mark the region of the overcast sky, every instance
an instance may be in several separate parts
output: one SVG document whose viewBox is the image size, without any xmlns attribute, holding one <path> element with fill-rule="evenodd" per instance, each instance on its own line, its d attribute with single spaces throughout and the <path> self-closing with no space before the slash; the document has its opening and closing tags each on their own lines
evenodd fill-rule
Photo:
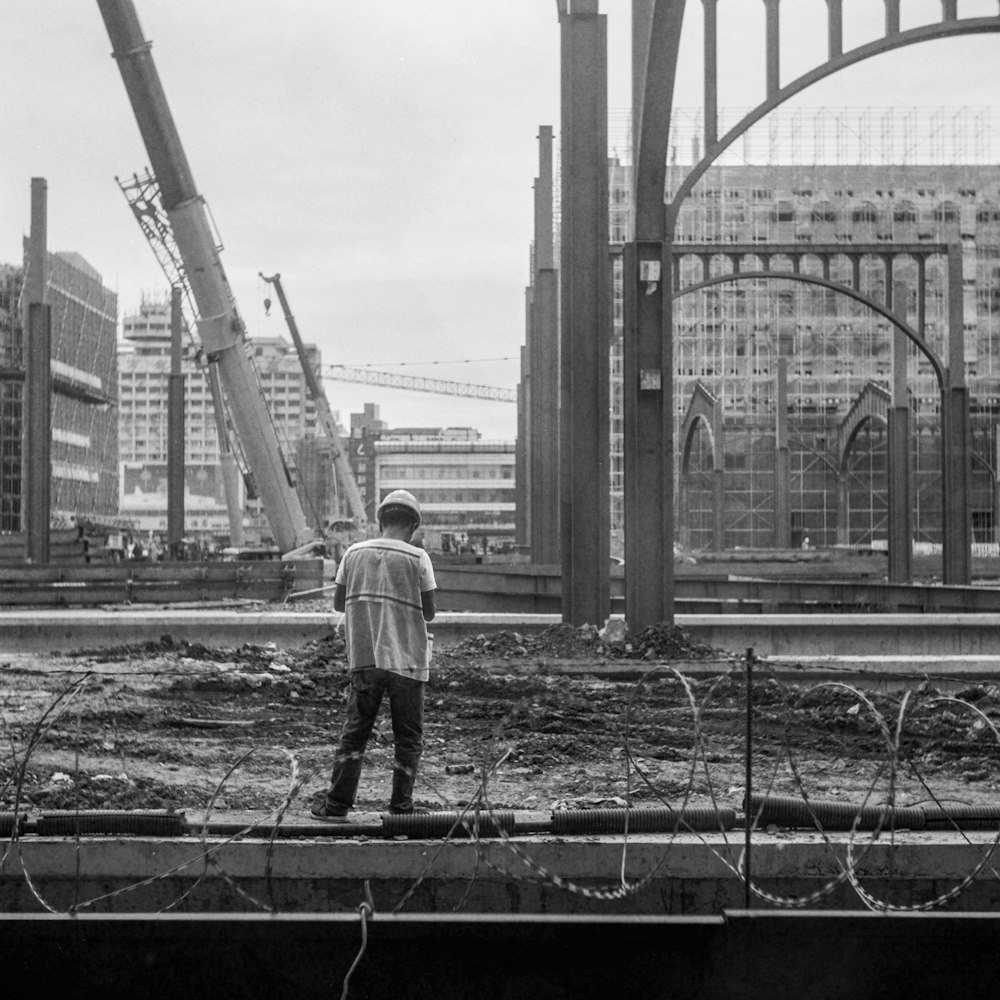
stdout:
<svg viewBox="0 0 1000 1000">
<path fill-rule="evenodd" d="M 265 317 L 262 302 L 268 290 L 256 274 L 279 272 L 304 338 L 319 344 L 325 363 L 380 366 L 405 373 L 511 387 L 518 379 L 518 361 L 457 364 L 455 360 L 516 357 L 522 343 L 538 127 L 559 122 L 559 30 L 553 0 L 140 0 L 136 6 L 199 190 L 206 198 L 225 245 L 223 263 L 251 335 L 285 335 L 279 309 Z M 144 292 L 164 292 L 164 279 L 115 181 L 149 164 L 94 0 L 4 0 L 0 40 L 0 262 L 18 263 L 30 220 L 30 178 L 48 180 L 49 248 L 80 252 L 118 293 L 120 313 L 133 310 Z M 799 99 L 803 105 L 993 105 L 999 40 L 995 35 L 918 45 L 843 73 Z M 328 381 L 330 402 L 344 417 L 375 399 L 389 424 L 474 425 L 488 436 L 514 437 L 515 406 Z M 723 76 L 719 104 L 744 106 L 763 95 L 763 55 L 746 42 L 764 37 L 762 0 L 720 0 L 720 65 L 739 64 L 742 77 Z M 785 0 L 783 27 L 783 81 L 813 65 L 825 44 L 824 32 L 801 30 L 822 16 L 826 0 Z M 610 108 L 625 110 L 629 100 L 629 0 L 600 0 L 609 24 Z M 684 48 L 677 104 L 699 104 L 701 3 L 691 2 L 688 27 L 700 29 Z M 845 46 L 857 44 L 880 32 L 882 4 L 875 0 L 845 0 Z M 903 0 L 903 27 L 940 17 L 940 0 Z M 959 0 L 960 15 L 995 15 L 997 0 Z"/>
</svg>

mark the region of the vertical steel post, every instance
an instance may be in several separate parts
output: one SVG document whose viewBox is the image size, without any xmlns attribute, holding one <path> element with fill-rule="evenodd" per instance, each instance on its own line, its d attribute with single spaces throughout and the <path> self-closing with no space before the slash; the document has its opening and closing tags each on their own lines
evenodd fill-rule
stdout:
<svg viewBox="0 0 1000 1000">
<path fill-rule="evenodd" d="M 899 33 L 900 29 L 900 0 L 884 0 L 885 6 L 885 34 L 888 36 Z"/>
<path fill-rule="evenodd" d="M 779 357 L 777 367 L 776 380 L 775 462 L 774 477 L 775 498 L 774 503 L 774 547 L 781 549 L 791 548 L 791 491 L 787 407 L 787 358 Z"/>
<path fill-rule="evenodd" d="M 175 285 L 171 290 L 171 361 L 168 390 L 167 491 L 167 550 L 171 559 L 176 560 L 182 558 L 185 526 L 185 377 L 182 371 L 182 335 L 183 329 L 182 288 Z"/>
<path fill-rule="evenodd" d="M 912 579 L 912 521 L 910 439 L 910 413 L 907 370 L 908 339 L 899 327 L 894 326 L 892 349 L 892 398 L 888 416 L 888 569 L 889 581 L 893 583 L 909 583 Z M 892 281 L 891 264 L 887 262 L 885 280 L 888 304 L 902 321 L 906 321 L 907 305 L 907 287 L 904 281 Z"/>
<path fill-rule="evenodd" d="M 531 380 L 527 342 L 520 350 L 520 378 L 517 389 L 517 435 L 515 449 L 515 544 L 521 551 L 528 550 L 530 537 L 530 515 L 529 440 L 530 386 Z M 533 289 L 526 290 L 526 315 L 525 319 L 526 341 L 530 338 Z"/>
<path fill-rule="evenodd" d="M 828 12 L 828 58 L 832 60 L 843 53 L 843 11 L 842 6 L 843 0 L 827 0 Z"/>
<path fill-rule="evenodd" d="M 704 16 L 704 50 L 703 54 L 704 72 L 704 140 L 706 152 L 717 140 L 718 124 L 717 40 L 717 0 L 703 0 Z"/>
<path fill-rule="evenodd" d="M 943 491 L 943 580 L 946 585 L 968 585 L 971 581 L 971 515 L 969 505 L 970 454 L 969 443 L 968 394 L 964 372 L 964 305 L 962 251 L 961 243 L 949 244 L 947 259 L 948 291 L 948 359 L 947 378 L 942 401 Z"/>
<path fill-rule="evenodd" d="M 673 224 L 664 205 L 673 91 L 685 2 L 657 3 L 652 0 L 633 0 L 632 26 L 635 219 L 635 242 L 626 249 L 623 271 L 625 318 L 623 354 L 626 592 L 626 615 L 629 631 L 636 632 L 674 617 L 674 439 L 672 338 Z"/>
<path fill-rule="evenodd" d="M 554 248 L 553 167 L 553 127 L 541 126 L 539 130 L 539 173 L 535 183 L 534 256 L 534 288 L 531 313 L 531 337 L 529 342 L 530 410 L 527 423 L 529 428 L 529 512 L 531 561 L 537 564 L 556 565 L 560 563 L 561 541 L 560 518 L 560 440 L 561 434 L 560 379 L 559 274 L 556 268 Z"/>
<path fill-rule="evenodd" d="M 50 559 L 51 462 L 51 309 L 48 303 L 47 198 L 47 181 L 43 178 L 31 178 L 31 215 L 24 287 L 25 373 L 25 417 L 23 505 L 27 560 L 33 563 L 47 563 Z"/>
<path fill-rule="evenodd" d="M 764 0 L 766 11 L 766 87 L 768 98 L 776 94 L 780 87 L 780 0 Z"/>
<path fill-rule="evenodd" d="M 562 226 L 560 478 L 562 593 L 562 620 L 572 624 L 602 624 L 610 616 L 609 383 L 609 349 L 611 324 L 607 133 L 607 18 L 598 12 L 598 0 L 572 0 L 568 14 L 561 17 L 562 87 Z"/>
</svg>

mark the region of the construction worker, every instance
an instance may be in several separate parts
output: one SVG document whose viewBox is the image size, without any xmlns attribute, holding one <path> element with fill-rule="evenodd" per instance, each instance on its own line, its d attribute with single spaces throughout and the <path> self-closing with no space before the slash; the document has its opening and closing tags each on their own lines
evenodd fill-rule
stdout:
<svg viewBox="0 0 1000 1000">
<path fill-rule="evenodd" d="M 416 497 L 404 489 L 388 493 L 377 509 L 380 537 L 352 544 L 343 555 L 335 579 L 334 609 L 344 613 L 344 628 L 350 674 L 350 688 L 346 716 L 334 762 L 329 790 L 311 811 L 315 818 L 344 822 L 354 804 L 366 747 L 384 696 L 388 694 L 395 748 L 389 813 L 406 814 L 414 812 L 413 788 L 422 748 L 424 692 L 429 673 L 430 643 L 425 624 L 435 617 L 435 576 L 428 552 L 410 543 L 423 518 Z"/>
</svg>

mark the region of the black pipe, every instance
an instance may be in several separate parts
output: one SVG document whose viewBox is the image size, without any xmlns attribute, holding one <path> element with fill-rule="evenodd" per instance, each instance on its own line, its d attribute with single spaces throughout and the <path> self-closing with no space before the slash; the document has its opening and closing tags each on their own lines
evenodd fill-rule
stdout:
<svg viewBox="0 0 1000 1000">
<path fill-rule="evenodd" d="M 924 829 L 926 819 L 924 810 L 919 807 L 860 806 L 854 803 L 824 800 L 807 800 L 790 796 L 751 795 L 749 808 L 744 800 L 748 826 L 755 820 L 763 826 L 774 825 L 795 828 L 816 828 L 817 824 L 824 830 L 833 831 L 887 829 Z"/>
<path fill-rule="evenodd" d="M 940 830 L 957 828 L 973 830 L 982 829 L 998 829 L 1000 825 L 1000 805 L 988 804 L 963 804 L 954 803 L 943 805 L 925 804 L 920 807 L 926 816 L 926 829 Z"/>
<path fill-rule="evenodd" d="M 636 809 L 614 808 L 587 810 L 559 810 L 552 813 L 551 829 L 553 834 L 594 833 L 620 834 L 625 832 L 627 815 L 628 832 L 649 833 L 732 830 L 735 825 L 735 810 L 724 807 L 690 807 L 679 811 L 664 807 L 644 807 Z"/>
<path fill-rule="evenodd" d="M 175 812 L 171 810 L 148 810 L 132 811 L 110 810 L 62 810 L 44 812 L 35 825 L 39 836 L 115 835 L 164 836 L 180 836 L 188 832 L 183 812 Z"/>
<path fill-rule="evenodd" d="M 402 835 L 421 837 L 456 837 L 479 836 L 496 837 L 502 831 L 508 834 L 514 831 L 515 819 L 513 811 L 495 811 L 488 813 L 461 813 L 454 811 L 441 811 L 423 814 L 382 814 L 382 834 L 387 837 Z"/>
<path fill-rule="evenodd" d="M 8 838 L 14 834 L 16 828 L 16 835 L 19 837 L 23 835 L 27 818 L 27 813 L 17 813 L 9 812 L 0 812 L 0 837 Z"/>
</svg>

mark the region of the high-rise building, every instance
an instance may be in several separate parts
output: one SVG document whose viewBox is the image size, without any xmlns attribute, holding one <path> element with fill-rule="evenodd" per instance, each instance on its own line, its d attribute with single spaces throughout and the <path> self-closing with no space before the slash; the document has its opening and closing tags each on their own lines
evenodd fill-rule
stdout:
<svg viewBox="0 0 1000 1000">
<path fill-rule="evenodd" d="M 123 316 L 123 341 L 119 349 L 120 387 L 119 428 L 121 455 L 121 512 L 134 519 L 142 530 L 161 532 L 166 529 L 168 402 L 170 363 L 170 304 L 167 298 L 145 297 L 136 311 Z M 186 338 L 181 369 L 185 377 L 185 517 L 187 534 L 221 540 L 229 533 L 229 521 L 220 464 L 219 434 L 211 391 L 197 348 Z M 316 413 L 295 348 L 280 338 L 259 338 L 248 342 L 285 458 L 293 468 L 299 441 L 316 435 Z M 245 483 L 241 498 L 248 541 L 266 541 L 270 535 L 259 502 L 247 494 Z M 312 364 L 318 369 L 321 360 L 317 348 L 308 346 Z M 310 496 L 303 496 L 303 508 L 307 512 L 315 506 Z"/>
<path fill-rule="evenodd" d="M 76 252 L 49 253 L 46 298 L 50 306 L 52 395 L 51 432 L 51 520 L 56 526 L 85 521 L 105 523 L 115 520 L 118 504 L 117 398 L 117 356 L 116 352 L 117 296 L 104 285 L 99 273 Z M 0 531 L 22 531 L 22 473 L 24 368 L 23 345 L 23 267 L 0 265 Z"/>
</svg>

